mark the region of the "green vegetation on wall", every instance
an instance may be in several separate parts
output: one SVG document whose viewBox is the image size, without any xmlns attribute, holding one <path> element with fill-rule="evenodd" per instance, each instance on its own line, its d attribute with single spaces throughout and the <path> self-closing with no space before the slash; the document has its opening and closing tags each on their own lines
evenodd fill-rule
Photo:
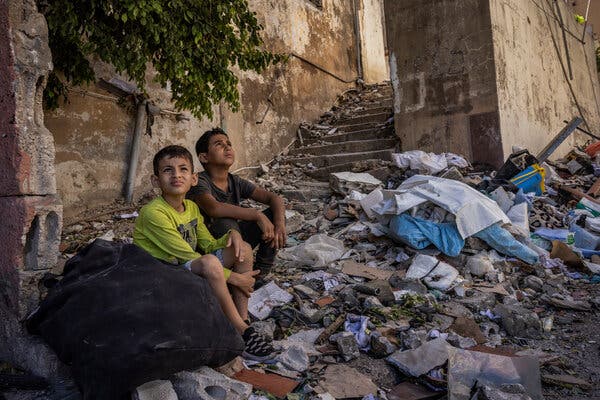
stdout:
<svg viewBox="0 0 600 400">
<path fill-rule="evenodd" d="M 126 74 L 141 88 L 145 87 L 146 66 L 151 63 L 157 72 L 156 80 L 163 87 L 170 87 L 173 102 L 177 108 L 190 110 L 195 116 L 212 116 L 211 105 L 224 99 L 235 112 L 239 107 L 238 79 L 231 69 L 236 66 L 242 70 L 262 71 L 269 65 L 280 61 L 282 56 L 262 50 L 261 28 L 253 12 L 249 10 L 247 0 L 56 0 L 38 0 L 38 7 L 47 19 L 49 30 L 49 42 L 53 57 L 54 71 L 49 78 L 45 94 L 45 105 L 50 108 L 56 108 L 61 97 L 66 99 L 66 84 L 78 85 L 95 81 L 94 72 L 89 61 L 94 56 L 114 66 L 118 72 Z"/>
</svg>

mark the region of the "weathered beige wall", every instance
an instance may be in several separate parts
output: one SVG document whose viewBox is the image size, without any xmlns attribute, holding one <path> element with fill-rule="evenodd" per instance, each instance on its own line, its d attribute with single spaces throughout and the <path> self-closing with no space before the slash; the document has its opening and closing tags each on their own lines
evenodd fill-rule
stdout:
<svg viewBox="0 0 600 400">
<path fill-rule="evenodd" d="M 368 84 L 376 83 L 389 80 L 389 61 L 386 54 L 383 18 L 383 0 L 361 0 L 359 13 L 361 44 L 362 72 L 364 81 Z"/>
<path fill-rule="evenodd" d="M 213 119 L 179 121 L 172 115 L 157 115 L 152 131 L 152 137 L 145 135 L 142 140 L 142 151 L 135 186 L 135 199 L 150 190 L 151 158 L 158 149 L 170 143 L 182 144 L 192 150 L 196 140 L 203 131 L 211 127 L 221 125 L 227 130 L 237 151 L 236 168 L 268 161 L 294 139 L 298 123 L 304 120 L 313 120 L 330 107 L 339 93 L 353 86 L 358 74 L 353 2 L 346 0 L 324 0 L 321 10 L 306 0 L 251 0 L 250 5 L 265 28 L 263 36 L 267 48 L 276 52 L 293 54 L 287 63 L 272 67 L 263 74 L 239 73 L 242 111 L 233 114 L 226 106 L 215 105 Z M 56 166 L 57 186 L 65 207 L 65 216 L 70 218 L 86 208 L 100 205 L 121 198 L 126 177 L 135 112 L 126 110 L 112 100 L 72 92 L 70 102 L 54 112 L 46 113 L 45 120 L 56 141 Z M 169 92 L 151 84 L 149 92 L 152 99 L 162 108 L 170 109 Z M 98 65 L 99 77 L 109 78 L 114 76 L 109 69 Z M 110 95 L 96 86 L 82 89 L 103 95 Z M 381 22 L 381 14 L 373 13 L 380 21 L 364 22 L 372 26 Z"/>
<path fill-rule="evenodd" d="M 581 115 L 587 123 L 581 126 L 597 133 L 600 128 L 599 89 L 593 41 L 588 39 L 585 45 L 580 42 L 583 27 L 574 21 L 572 9 L 561 1 L 491 0 L 491 15 L 493 23 L 493 39 L 496 62 L 499 109 L 504 151 L 508 155 L 513 144 L 526 147 L 535 154 L 541 150 L 564 126 L 563 120 L 569 120 L 574 116 Z M 561 146 L 554 156 L 560 156 L 573 146 L 575 140 L 588 138 L 576 133 Z M 559 5 L 566 29 L 566 42 L 569 54 L 567 59 L 563 37 L 555 4 Z M 568 59 L 571 65 L 573 79 L 569 78 Z"/>
<path fill-rule="evenodd" d="M 498 154 L 501 148 L 498 115 L 491 27 L 488 2 L 479 0 L 438 0 L 423 2 L 419 0 L 385 0 L 385 11 L 388 48 L 390 55 L 390 72 L 395 98 L 395 128 L 405 150 L 419 149 L 436 152 L 452 151 L 466 155 L 473 161 L 497 165 L 502 161 Z"/>
</svg>

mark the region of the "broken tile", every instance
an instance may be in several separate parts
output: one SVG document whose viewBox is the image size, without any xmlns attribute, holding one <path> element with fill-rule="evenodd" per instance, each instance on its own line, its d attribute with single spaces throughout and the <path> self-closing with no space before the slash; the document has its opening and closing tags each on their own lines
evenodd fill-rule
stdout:
<svg viewBox="0 0 600 400">
<path fill-rule="evenodd" d="M 299 383 L 297 381 L 274 374 L 268 374 L 248 369 L 244 369 L 236 374 L 234 378 L 242 382 L 249 384 L 256 389 L 263 390 L 276 396 L 276 397 L 283 398 L 297 387 Z"/>
<path fill-rule="evenodd" d="M 402 373 L 416 377 L 420 376 L 428 372 L 434 368 L 444 364 L 448 358 L 448 348 L 451 347 L 444 338 L 439 338 L 423 343 L 421 346 L 413 350 L 397 351 L 386 359 L 399 369 Z"/>
</svg>

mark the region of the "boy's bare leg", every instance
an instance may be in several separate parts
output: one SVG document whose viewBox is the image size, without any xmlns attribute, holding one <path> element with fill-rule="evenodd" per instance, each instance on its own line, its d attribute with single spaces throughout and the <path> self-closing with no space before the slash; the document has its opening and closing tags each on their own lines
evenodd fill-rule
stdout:
<svg viewBox="0 0 600 400">
<path fill-rule="evenodd" d="M 222 265 L 218 258 L 212 254 L 208 254 L 196 259 L 191 262 L 191 269 L 193 273 L 207 279 L 224 313 L 233 325 L 236 330 L 241 334 L 249 327 L 244 321 L 247 316 L 247 311 L 244 318 L 241 316 L 227 287 Z M 247 310 L 247 302 L 246 307 Z"/>
<path fill-rule="evenodd" d="M 241 250 L 242 252 L 242 257 L 243 261 L 236 260 L 233 247 L 231 246 L 223 249 L 223 254 L 224 266 L 237 273 L 242 273 L 252 271 L 253 263 L 253 253 L 252 249 L 248 243 L 244 242 Z M 229 285 L 234 303 L 237 309 L 239 314 L 243 320 L 248 320 L 248 297 L 244 292 L 234 285 Z"/>
</svg>

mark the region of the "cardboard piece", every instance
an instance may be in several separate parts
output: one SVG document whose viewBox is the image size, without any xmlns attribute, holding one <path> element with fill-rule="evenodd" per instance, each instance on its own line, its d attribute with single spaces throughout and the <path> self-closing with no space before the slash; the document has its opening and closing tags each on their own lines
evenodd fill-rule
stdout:
<svg viewBox="0 0 600 400">
<path fill-rule="evenodd" d="M 345 261 L 342 265 L 342 272 L 348 275 L 353 276 L 363 277 L 372 280 L 387 280 L 393 275 L 394 271 L 383 270 L 367 266 L 367 265 L 358 263 L 353 261 Z"/>
</svg>

